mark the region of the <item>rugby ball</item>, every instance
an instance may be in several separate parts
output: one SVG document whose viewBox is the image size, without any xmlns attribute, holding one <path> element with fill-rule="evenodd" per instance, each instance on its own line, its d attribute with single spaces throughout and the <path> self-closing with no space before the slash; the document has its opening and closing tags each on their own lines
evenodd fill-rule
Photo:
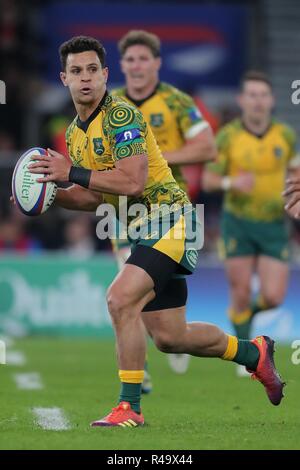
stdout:
<svg viewBox="0 0 300 470">
<path fill-rule="evenodd" d="M 12 182 L 12 194 L 19 209 L 25 214 L 29 216 L 36 216 L 41 214 L 48 210 L 48 209 L 54 201 L 57 189 L 57 185 L 53 182 L 39 183 L 35 180 L 44 176 L 43 174 L 31 174 L 27 166 L 35 162 L 30 157 L 37 155 L 47 155 L 46 149 L 36 147 L 30 149 L 21 156 L 16 165 L 13 173 Z"/>
</svg>

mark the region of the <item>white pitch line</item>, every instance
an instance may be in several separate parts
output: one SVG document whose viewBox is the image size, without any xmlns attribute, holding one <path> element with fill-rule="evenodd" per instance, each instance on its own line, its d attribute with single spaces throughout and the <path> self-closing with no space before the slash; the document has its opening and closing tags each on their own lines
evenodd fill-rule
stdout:
<svg viewBox="0 0 300 470">
<path fill-rule="evenodd" d="M 44 388 L 41 378 L 39 373 L 35 372 L 30 372 L 32 373 L 17 373 L 13 375 L 13 377 L 15 381 L 18 388 L 24 390 L 40 390 Z"/>
<path fill-rule="evenodd" d="M 37 418 L 37 424 L 42 428 L 46 430 L 52 430 L 59 431 L 71 429 L 71 425 L 65 416 L 62 409 L 56 407 L 50 408 L 46 408 L 34 407 L 33 411 Z"/>
<path fill-rule="evenodd" d="M 27 361 L 25 356 L 23 352 L 19 351 L 7 351 L 6 354 L 6 363 L 7 365 L 18 366 L 23 366 L 25 365 Z"/>
</svg>

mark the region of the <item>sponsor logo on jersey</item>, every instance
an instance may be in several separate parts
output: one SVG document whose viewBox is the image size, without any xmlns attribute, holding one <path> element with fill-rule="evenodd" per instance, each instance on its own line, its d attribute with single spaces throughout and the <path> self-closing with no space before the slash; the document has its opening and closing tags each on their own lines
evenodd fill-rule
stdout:
<svg viewBox="0 0 300 470">
<path fill-rule="evenodd" d="M 153 114 L 150 114 L 150 126 L 153 127 L 161 127 L 164 123 L 164 117 L 162 113 L 157 113 Z"/>
<path fill-rule="evenodd" d="M 102 155 L 104 151 L 103 140 L 102 138 L 94 138 L 93 140 L 94 152 L 98 155 Z"/>
<path fill-rule="evenodd" d="M 129 142 L 140 137 L 140 129 L 136 128 L 131 128 L 133 129 L 123 131 L 116 134 L 116 142 L 117 144 Z"/>
<path fill-rule="evenodd" d="M 197 249 L 191 248 L 186 251 L 186 257 L 189 264 L 193 267 L 195 267 L 197 263 L 198 255 Z"/>
<path fill-rule="evenodd" d="M 281 158 L 283 154 L 283 149 L 280 147 L 276 146 L 275 148 L 274 146 L 274 154 L 277 159 Z"/>
</svg>

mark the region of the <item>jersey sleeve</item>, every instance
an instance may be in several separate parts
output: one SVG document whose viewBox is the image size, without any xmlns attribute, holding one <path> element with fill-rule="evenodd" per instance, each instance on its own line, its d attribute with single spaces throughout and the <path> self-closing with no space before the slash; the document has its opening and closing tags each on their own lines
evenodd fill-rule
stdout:
<svg viewBox="0 0 300 470">
<path fill-rule="evenodd" d="M 73 154 L 72 147 L 72 138 L 75 125 L 74 120 L 68 127 L 65 134 L 65 139 L 68 155 L 73 164 L 76 165 L 77 162 L 76 161 Z"/>
<path fill-rule="evenodd" d="M 194 137 L 205 128 L 209 127 L 209 123 L 204 119 L 200 111 L 193 100 L 190 96 L 178 90 L 176 92 L 177 107 L 177 122 L 182 134 L 185 139 L 190 139 Z"/>
<path fill-rule="evenodd" d="M 115 161 L 132 156 L 147 154 L 146 136 L 147 134 L 147 125 L 140 111 L 132 106 L 126 104 L 120 103 L 109 111 L 104 121 L 104 133 L 109 142 L 110 148 L 113 158 Z"/>
<path fill-rule="evenodd" d="M 230 134 L 227 128 L 225 127 L 219 131 L 216 137 L 216 142 L 218 151 L 218 155 L 216 161 L 207 164 L 206 169 L 212 172 L 222 175 L 226 175 L 228 166 L 229 158 L 229 154 Z"/>
<path fill-rule="evenodd" d="M 125 88 L 115 88 L 111 90 L 110 91 L 110 95 L 112 96 L 116 96 L 122 99 L 125 99 L 126 92 L 125 94 Z"/>
</svg>

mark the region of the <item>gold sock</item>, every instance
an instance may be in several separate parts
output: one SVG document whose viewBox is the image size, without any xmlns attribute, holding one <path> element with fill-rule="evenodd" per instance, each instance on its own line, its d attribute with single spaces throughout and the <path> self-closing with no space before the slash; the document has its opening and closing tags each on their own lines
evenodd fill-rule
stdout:
<svg viewBox="0 0 300 470">
<path fill-rule="evenodd" d="M 263 297 L 260 293 L 257 299 L 256 304 L 259 309 L 259 311 L 267 310 L 268 308 L 268 306 Z"/>
<path fill-rule="evenodd" d="M 237 312 L 236 310 L 231 307 L 230 307 L 228 311 L 229 317 L 233 324 L 238 325 L 245 323 L 251 318 L 252 314 L 252 312 L 250 308 L 246 309 L 245 310 L 241 312 Z"/>
<path fill-rule="evenodd" d="M 130 383 L 136 383 L 134 384 L 142 383 L 144 378 L 144 370 L 119 370 L 119 377 L 121 381 L 121 382 Z"/>
<path fill-rule="evenodd" d="M 226 350 L 222 356 L 222 359 L 225 360 L 232 361 L 236 355 L 237 354 L 238 346 L 238 340 L 236 336 L 228 335 L 227 334 L 228 340 L 228 342 Z"/>
</svg>

